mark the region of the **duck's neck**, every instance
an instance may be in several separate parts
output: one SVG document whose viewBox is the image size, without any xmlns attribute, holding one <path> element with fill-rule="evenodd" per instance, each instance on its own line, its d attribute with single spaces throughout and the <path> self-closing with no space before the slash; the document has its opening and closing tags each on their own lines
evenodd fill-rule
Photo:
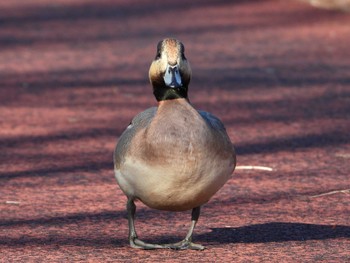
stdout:
<svg viewBox="0 0 350 263">
<path fill-rule="evenodd" d="M 181 107 L 181 105 L 186 105 L 187 108 L 189 104 L 189 107 L 193 108 L 188 98 L 177 98 L 179 99 L 166 100 L 162 100 L 158 102 L 158 108 L 166 107 L 171 105 L 172 106 L 177 105 Z"/>
<path fill-rule="evenodd" d="M 162 86 L 160 87 L 153 87 L 153 93 L 156 98 L 158 102 L 162 101 L 178 99 L 187 99 L 188 97 L 188 87 L 186 86 L 181 87 L 177 88 L 171 88 Z"/>
</svg>

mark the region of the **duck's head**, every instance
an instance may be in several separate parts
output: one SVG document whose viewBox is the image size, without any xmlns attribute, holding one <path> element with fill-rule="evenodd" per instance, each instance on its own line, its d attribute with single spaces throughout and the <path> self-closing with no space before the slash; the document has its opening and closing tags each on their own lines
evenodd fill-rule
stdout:
<svg viewBox="0 0 350 263">
<path fill-rule="evenodd" d="M 184 54 L 184 46 L 179 40 L 168 38 L 159 42 L 157 48 L 157 54 L 150 67 L 149 74 L 149 78 L 153 88 L 153 93 L 158 101 L 182 98 L 187 98 L 188 87 L 191 76 L 191 68 Z"/>
</svg>

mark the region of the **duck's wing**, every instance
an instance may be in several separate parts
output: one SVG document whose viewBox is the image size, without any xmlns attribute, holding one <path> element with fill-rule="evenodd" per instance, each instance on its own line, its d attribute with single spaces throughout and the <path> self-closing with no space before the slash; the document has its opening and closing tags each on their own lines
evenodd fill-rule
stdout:
<svg viewBox="0 0 350 263">
<path fill-rule="evenodd" d="M 202 117 L 213 129 L 221 132 L 225 132 L 226 134 L 226 130 L 223 123 L 222 124 L 221 120 L 212 114 L 208 112 L 200 110 L 198 110 L 198 112 Z"/>
<path fill-rule="evenodd" d="M 126 129 L 122 134 L 119 139 L 116 147 L 114 153 L 114 168 L 118 168 L 125 156 L 133 139 L 138 131 L 143 128 L 147 127 L 152 120 L 156 113 L 157 109 L 157 107 L 152 107 L 140 113 L 133 118 L 131 122 Z"/>
<path fill-rule="evenodd" d="M 232 151 L 233 163 L 234 168 L 236 164 L 236 155 L 235 150 L 230 138 L 227 133 L 223 123 L 217 117 L 210 113 L 203 111 L 198 111 L 199 113 L 202 117 L 208 124 L 217 136 L 219 136 L 215 138 L 220 138 L 224 140 L 225 144 L 231 153 Z"/>
</svg>

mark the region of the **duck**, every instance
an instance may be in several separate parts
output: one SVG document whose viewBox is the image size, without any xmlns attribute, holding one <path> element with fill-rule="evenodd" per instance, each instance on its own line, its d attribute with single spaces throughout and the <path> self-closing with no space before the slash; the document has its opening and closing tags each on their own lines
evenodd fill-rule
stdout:
<svg viewBox="0 0 350 263">
<path fill-rule="evenodd" d="M 210 113 L 195 109 L 188 99 L 188 89 L 192 74 L 189 62 L 185 56 L 185 49 L 183 43 L 174 38 L 165 38 L 158 43 L 156 55 L 149 68 L 149 78 L 153 91 L 154 96 L 158 103 L 157 107 L 151 107 L 135 116 L 120 137 L 114 150 L 114 171 L 118 185 L 127 198 L 126 206 L 129 230 L 129 243 L 132 248 L 149 249 L 167 248 L 179 250 L 183 249 L 204 250 L 204 246 L 192 242 L 192 236 L 200 214 L 200 209 L 231 177 L 236 165 L 236 154 L 232 143 L 221 120 Z M 173 212 L 191 210 L 191 224 L 186 236 L 182 241 L 170 244 L 157 244 L 147 243 L 139 239 L 135 227 L 136 201 L 140 201 L 150 208 Z"/>
</svg>

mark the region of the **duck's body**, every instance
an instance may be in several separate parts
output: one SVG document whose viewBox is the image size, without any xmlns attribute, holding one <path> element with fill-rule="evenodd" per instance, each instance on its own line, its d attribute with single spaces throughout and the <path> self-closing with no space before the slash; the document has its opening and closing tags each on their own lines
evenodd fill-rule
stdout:
<svg viewBox="0 0 350 263">
<path fill-rule="evenodd" d="M 121 188 L 127 196 L 140 200 L 149 207 L 162 210 L 179 211 L 188 210 L 206 203 L 224 184 L 230 176 L 234 168 L 234 157 L 231 143 L 220 121 L 210 114 L 203 112 L 199 112 L 192 107 L 185 98 L 161 102 L 158 108 L 151 108 L 136 116 L 128 128 L 121 137 L 116 150 L 116 156 L 124 156 L 116 161 L 116 177 Z"/>
<path fill-rule="evenodd" d="M 200 212 L 200 206 L 207 202 L 225 183 L 230 178 L 235 166 L 235 154 L 230 140 L 221 121 L 209 113 L 195 110 L 187 98 L 187 90 L 191 75 L 189 64 L 184 55 L 184 48 L 181 42 L 174 39 L 165 39 L 158 44 L 157 55 L 150 68 L 150 78 L 153 88 L 153 92 L 159 103 L 157 107 L 150 108 L 136 116 L 119 139 L 114 155 L 115 175 L 119 185 L 128 198 L 127 206 L 129 223 L 129 240 L 132 247 L 148 249 L 158 248 L 193 249 L 205 249 L 201 246 L 191 242 L 192 233 Z M 177 244 L 161 245 L 147 244 L 137 238 L 134 223 L 134 218 L 136 207 L 133 200 L 140 200 L 149 207 L 162 210 L 179 211 L 192 209 L 192 225 L 185 239 Z"/>
</svg>

